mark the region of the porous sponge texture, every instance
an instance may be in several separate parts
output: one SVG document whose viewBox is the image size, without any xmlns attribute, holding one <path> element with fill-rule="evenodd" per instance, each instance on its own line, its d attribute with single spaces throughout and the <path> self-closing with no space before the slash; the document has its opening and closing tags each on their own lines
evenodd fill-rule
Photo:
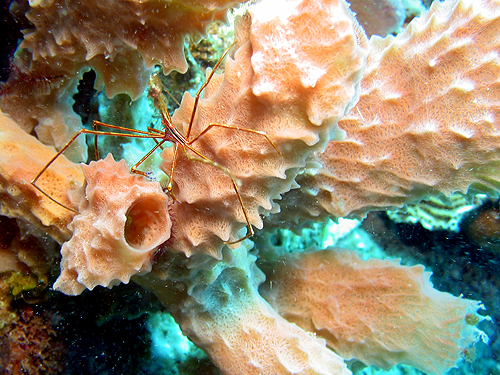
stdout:
<svg viewBox="0 0 500 375">
<path fill-rule="evenodd" d="M 43 1 L 30 1 L 31 10 L 26 15 L 36 28 L 26 31 L 21 47 L 31 51 L 35 62 L 58 61 L 62 66 L 73 65 L 70 70 L 74 71 L 84 66 L 90 66 L 98 72 L 100 83 L 106 82 L 106 92 L 110 97 L 123 91 L 135 97 L 141 94 L 147 81 L 146 71 L 154 64 L 163 64 L 166 73 L 174 69 L 185 71 L 187 67 L 183 51 L 184 37 L 189 34 L 196 39 L 213 20 L 224 20 L 226 11 L 229 7 L 237 5 L 240 1 L 222 0 L 207 4 L 197 1 L 136 0 L 128 1 L 105 0 L 101 1 L 75 1 L 45 0 Z"/>
<path fill-rule="evenodd" d="M 34 137 L 26 133 L 9 117 L 0 111 L 0 211 L 2 215 L 18 219 L 35 227 L 40 228 L 60 243 L 70 239 L 71 233 L 67 226 L 75 216 L 73 212 L 55 203 L 45 196 L 30 183 L 52 158 L 55 154 L 55 150 L 51 147 L 44 145 Z M 64 156 L 60 156 L 42 175 L 36 183 L 44 192 L 57 201 L 67 206 L 72 206 L 65 192 L 83 185 L 83 173 L 78 165 L 67 160 Z"/>
<path fill-rule="evenodd" d="M 321 150 L 335 131 L 337 121 L 356 98 L 357 89 L 367 53 L 355 22 L 342 1 L 286 1 L 299 8 L 304 7 L 303 17 L 292 16 L 297 10 L 288 18 L 281 17 L 279 4 L 275 13 L 256 11 L 242 21 L 237 30 L 238 42 L 234 56 L 227 56 L 224 74 L 213 77 L 199 102 L 189 137 L 188 126 L 193 108 L 193 98 L 187 93 L 172 119 L 177 128 L 192 142 L 191 146 L 211 161 L 203 160 L 188 149 L 185 154 L 179 147 L 176 157 L 171 147 L 162 153 L 162 170 L 169 174 L 175 157 L 174 192 L 180 203 L 173 206 L 176 221 L 183 224 L 176 227 L 171 250 L 182 252 L 189 256 L 202 252 L 220 259 L 220 249 L 224 241 L 235 241 L 242 236 L 238 231 L 247 224 L 243 210 L 228 173 L 215 165 L 226 167 L 237 184 L 250 224 L 262 229 L 262 215 L 279 211 L 274 200 L 294 186 L 294 177 L 306 165 L 308 156 L 313 152 Z M 276 23 L 281 24 L 282 30 L 273 34 L 273 39 L 280 40 L 278 48 L 268 51 L 267 33 L 272 32 Z M 316 27 L 325 27 L 324 39 L 308 38 L 313 31 L 303 27 L 307 20 Z M 317 24 L 314 19 L 324 11 L 334 14 L 325 25 Z M 311 49 L 298 49 L 296 39 L 307 39 Z M 212 126 L 201 138 L 195 138 L 211 124 L 222 124 L 230 127 Z M 285 54 L 289 44 L 297 47 L 297 54 Z M 284 68 L 295 66 L 290 74 L 284 75 Z M 341 65 L 341 73 L 332 74 L 332 70 Z M 312 69 L 302 69 L 310 64 Z M 326 105 L 330 111 L 322 111 Z"/>
<path fill-rule="evenodd" d="M 277 314 L 258 294 L 244 270 L 237 268 L 225 268 L 215 281 L 202 290 L 198 291 L 182 305 L 178 318 L 182 329 L 197 345 L 205 350 L 224 374 L 272 375 L 281 374 L 318 374 L 347 375 L 351 374 L 340 357 L 325 347 L 325 341 L 310 335 L 292 323 L 288 322 Z"/>
<path fill-rule="evenodd" d="M 110 153 L 105 159 L 82 166 L 86 181 L 85 192 L 81 191 L 73 197 L 78 203 L 78 213 L 68 227 L 74 232 L 72 238 L 62 246 L 61 273 L 53 288 L 69 295 L 79 295 L 85 288 L 92 289 L 98 285 L 110 287 L 120 282 L 127 283 L 134 274 L 151 271 L 152 256 L 161 244 L 170 238 L 171 219 L 168 209 L 169 199 L 157 182 L 148 181 L 143 177 L 130 173 L 124 160 L 116 163 Z"/>
<path fill-rule="evenodd" d="M 319 126 L 327 122 L 335 124 L 357 100 L 357 86 L 352 84 L 360 79 L 363 66 L 365 62 L 363 49 L 369 47 L 364 32 L 352 18 L 347 3 L 342 1 L 320 2 L 313 0 L 293 2 L 280 0 L 275 2 L 271 10 L 268 3 L 258 4 L 250 9 L 253 19 L 250 38 L 253 50 L 251 61 L 254 74 L 252 90 L 255 95 L 271 101 L 276 105 L 291 104 L 304 109 L 311 123 Z M 322 22 L 310 23 L 310 19 L 318 19 Z M 354 48 L 353 43 L 359 43 L 359 48 Z"/>
<path fill-rule="evenodd" d="M 480 331 L 466 323 L 468 319 L 480 321 L 476 311 L 479 307 L 479 302 L 460 298 L 435 290 L 429 280 L 431 274 L 425 271 L 423 266 L 401 266 L 398 261 L 374 259 L 363 260 L 353 251 L 328 249 L 319 251 L 298 254 L 280 259 L 262 291 L 265 298 L 287 321 L 294 322 L 304 329 L 326 339 L 328 346 L 346 360 L 355 358 L 367 365 L 374 365 L 387 369 L 399 363 L 408 364 L 430 374 L 443 374 L 456 364 L 460 357 L 462 350 L 479 339 Z"/>
<path fill-rule="evenodd" d="M 404 32 L 395 37 L 380 38 L 374 37 L 370 40 L 371 49 L 361 87 L 361 95 L 358 104 L 339 123 L 339 127 L 346 131 L 346 138 L 341 141 L 332 141 L 318 158 L 323 167 L 314 173 L 304 174 L 298 181 L 306 195 L 302 201 L 305 206 L 309 205 L 313 216 L 325 211 L 341 218 L 351 214 L 361 214 L 380 207 L 401 206 L 438 193 L 449 195 L 454 191 L 467 192 L 469 187 L 486 192 L 497 191 L 500 186 L 500 135 L 498 109 L 500 94 L 500 4 L 495 1 L 456 0 L 443 2 L 434 2 L 428 13 L 413 21 Z"/>
</svg>

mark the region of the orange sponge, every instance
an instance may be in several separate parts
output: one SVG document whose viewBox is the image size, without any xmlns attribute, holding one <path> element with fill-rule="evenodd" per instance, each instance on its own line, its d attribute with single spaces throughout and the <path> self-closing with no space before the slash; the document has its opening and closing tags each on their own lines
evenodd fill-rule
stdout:
<svg viewBox="0 0 500 375">
<path fill-rule="evenodd" d="M 85 288 L 92 289 L 98 285 L 110 287 L 120 282 L 128 283 L 132 275 L 151 271 L 151 257 L 161 244 L 170 238 L 171 221 L 168 209 L 169 198 L 162 190 L 159 183 L 146 180 L 141 176 L 130 173 L 125 161 L 116 162 L 109 153 L 106 158 L 97 162 L 92 162 L 88 165 L 82 165 L 86 181 L 85 193 L 82 188 L 73 198 L 78 201 L 79 213 L 68 227 L 73 231 L 73 237 L 62 246 L 61 274 L 54 285 L 54 289 L 70 295 L 80 294 Z"/>
<path fill-rule="evenodd" d="M 476 341 L 484 334 L 469 323 L 478 323 L 481 319 L 476 313 L 480 303 L 435 290 L 429 280 L 431 274 L 420 265 L 411 267 L 401 266 L 398 261 L 374 259 L 363 260 L 353 251 L 329 249 L 284 257 L 273 271 L 264 294 L 273 307 L 286 319 L 327 340 L 327 344 L 346 360 L 355 358 L 367 365 L 374 365 L 387 369 L 399 363 L 408 364 L 430 374 L 443 374 L 459 360 L 462 350 Z"/>
</svg>

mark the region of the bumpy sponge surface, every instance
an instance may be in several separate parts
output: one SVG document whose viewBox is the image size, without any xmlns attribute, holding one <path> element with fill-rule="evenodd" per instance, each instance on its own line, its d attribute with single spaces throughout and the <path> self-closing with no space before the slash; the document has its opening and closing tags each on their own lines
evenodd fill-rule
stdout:
<svg viewBox="0 0 500 375">
<path fill-rule="evenodd" d="M 298 181 L 306 195 L 301 201 L 302 206 L 313 207 L 319 204 L 320 208 L 310 212 L 316 217 L 323 209 L 340 218 L 350 214 L 361 214 L 377 208 L 413 203 L 432 194 L 442 193 L 447 196 L 456 191 L 465 192 L 471 187 L 483 192 L 499 191 L 500 183 L 498 172 L 500 165 L 500 137 L 498 111 L 500 92 L 500 5 L 497 1 L 457 0 L 434 3 L 428 13 L 410 23 L 406 31 L 395 37 L 379 38 L 374 36 L 370 41 L 371 49 L 361 87 L 361 95 L 358 104 L 339 123 L 339 127 L 346 131 L 346 140 L 329 142 L 325 152 L 317 156 L 323 167 L 316 173 L 304 174 Z"/>
<path fill-rule="evenodd" d="M 399 265 L 399 261 L 374 259 L 363 260 L 353 251 L 327 249 L 284 257 L 278 264 L 263 291 L 265 297 L 284 318 L 327 340 L 327 344 L 345 359 L 357 359 L 368 365 L 374 365 L 387 369 L 399 363 L 408 364 L 430 374 L 442 374 L 454 366 L 460 358 L 461 351 L 481 337 L 482 333 L 473 326 L 482 319 L 475 313 L 480 303 L 435 290 L 430 281 L 431 272 L 424 272 L 424 267 L 420 265 L 411 267 Z"/>
<path fill-rule="evenodd" d="M 54 289 L 70 295 L 80 294 L 85 288 L 92 289 L 98 285 L 110 287 L 120 282 L 128 283 L 132 275 L 151 271 L 151 257 L 161 244 L 170 238 L 171 221 L 168 209 L 169 199 L 157 182 L 148 181 L 144 178 L 130 173 L 124 160 L 116 163 L 110 153 L 105 159 L 82 166 L 86 181 L 85 196 L 81 190 L 79 196 L 74 198 L 79 200 L 79 213 L 68 227 L 74 232 L 72 238 L 62 246 L 61 274 L 54 285 Z"/>
<path fill-rule="evenodd" d="M 227 268 L 210 284 L 204 288 L 199 285 L 193 295 L 184 302 L 180 309 L 178 320 L 183 330 L 197 345 L 205 350 L 220 369 L 226 374 L 271 375 L 285 374 L 320 375 L 351 375 L 342 358 L 325 347 L 325 341 L 307 333 L 295 325 L 282 318 L 261 298 L 245 271 L 238 268 Z"/>
<path fill-rule="evenodd" d="M 294 178 L 307 163 L 308 156 L 315 151 L 320 151 L 335 132 L 337 122 L 357 99 L 357 90 L 367 54 L 366 42 L 352 15 L 343 1 L 287 1 L 261 3 L 252 8 L 251 19 L 246 17 L 236 30 L 238 47 L 233 56 L 226 57 L 225 74 L 213 77 L 198 104 L 190 132 L 188 127 L 194 106 L 194 99 L 187 93 L 171 120 L 191 143 L 191 147 L 211 161 L 203 160 L 192 151 L 172 153 L 173 148 L 166 148 L 162 154 L 162 170 L 170 174 L 175 159 L 174 193 L 181 203 L 173 207 L 177 221 L 183 225 L 175 228 L 176 240 L 171 250 L 185 253 L 188 257 L 198 253 L 207 253 L 219 259 L 223 241 L 235 241 L 242 236 L 238 232 L 246 223 L 242 207 L 228 174 L 223 172 L 217 165 L 228 169 L 234 177 L 250 223 L 257 228 L 263 228 L 262 215 L 278 212 L 279 208 L 273 200 L 294 186 Z M 323 20 L 324 14 L 332 15 Z M 323 36 L 319 40 L 313 34 Z"/>
</svg>

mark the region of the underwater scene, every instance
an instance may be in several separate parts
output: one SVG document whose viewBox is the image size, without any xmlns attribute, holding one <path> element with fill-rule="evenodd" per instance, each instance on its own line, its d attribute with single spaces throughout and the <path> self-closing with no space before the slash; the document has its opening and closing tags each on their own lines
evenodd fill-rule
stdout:
<svg viewBox="0 0 500 375">
<path fill-rule="evenodd" d="M 6 0 L 1 4 L 0 87 L 0 374 L 202 375 L 206 374 L 457 375 L 500 375 L 500 0 L 211 0 Z"/>
</svg>

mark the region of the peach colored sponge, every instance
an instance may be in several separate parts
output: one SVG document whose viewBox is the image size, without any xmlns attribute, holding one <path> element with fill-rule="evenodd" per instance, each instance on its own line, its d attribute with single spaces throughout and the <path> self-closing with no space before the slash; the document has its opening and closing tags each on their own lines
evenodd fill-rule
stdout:
<svg viewBox="0 0 500 375">
<path fill-rule="evenodd" d="M 53 156 L 55 152 L 53 148 L 42 144 L 39 140 L 22 130 L 20 126 L 7 115 L 0 111 L 0 214 L 8 217 L 15 218 L 29 224 L 29 228 L 35 228 L 49 235 L 60 244 L 66 241 L 72 236 L 67 226 L 73 218 L 74 213 L 49 200 L 29 183 Z M 61 203 L 69 206 L 71 205 L 65 193 L 82 185 L 83 175 L 80 167 L 61 156 L 41 177 L 37 183 L 42 190 Z"/>
<path fill-rule="evenodd" d="M 223 374 L 270 375 L 298 374 L 305 375 L 351 375 L 342 358 L 326 347 L 324 340 L 309 334 L 296 325 L 285 320 L 262 299 L 245 270 L 235 267 L 227 267 L 208 285 L 197 285 L 192 295 L 172 307 L 171 289 L 160 283 L 152 283 L 147 286 L 165 305 L 172 308 L 172 313 L 183 330 L 197 346 L 205 350 Z M 139 277 L 140 281 L 144 286 L 145 277 Z"/>
<path fill-rule="evenodd" d="M 268 287 L 263 295 L 282 317 L 327 340 L 327 345 L 343 358 L 347 360 L 355 358 L 367 365 L 374 365 L 386 369 L 398 363 L 408 364 L 430 374 L 443 374 L 459 360 L 462 350 L 476 341 L 482 334 L 473 326 L 482 319 L 475 312 L 479 306 L 478 302 L 457 297 L 434 289 L 429 279 L 431 274 L 420 265 L 411 267 L 399 265 L 398 260 L 362 259 L 353 251 L 328 249 L 283 257 L 268 280 Z"/>
<path fill-rule="evenodd" d="M 54 289 L 70 295 L 80 294 L 86 287 L 91 290 L 97 285 L 112 287 L 120 282 L 128 283 L 132 275 L 151 271 L 151 257 L 161 244 L 170 238 L 171 221 L 168 209 L 169 198 L 162 190 L 159 184 L 130 173 L 124 160 L 117 163 L 109 153 L 105 159 L 82 166 L 86 181 L 85 196 L 81 188 L 74 198 L 79 200 L 79 213 L 68 227 L 73 231 L 73 237 L 62 246 L 61 274 L 54 285 Z"/>
<path fill-rule="evenodd" d="M 323 209 L 336 216 L 343 217 L 352 214 L 363 214 L 374 209 L 413 203 L 432 194 L 442 193 L 447 196 L 456 191 L 465 192 L 470 188 L 484 192 L 496 192 L 500 187 L 498 172 L 500 165 L 500 141 L 498 103 L 500 95 L 500 3 L 496 1 L 460 0 L 461 1 L 434 2 L 428 13 L 410 23 L 406 31 L 395 37 L 373 38 L 364 76 L 361 83 L 361 95 L 358 104 L 339 123 L 339 127 L 346 131 L 346 140 L 332 141 L 318 158 L 323 167 L 317 173 L 305 174 L 298 181 L 307 197 L 300 199 L 301 206 L 322 206 L 312 215 L 318 215 Z"/>
<path fill-rule="evenodd" d="M 239 1 L 223 0 L 207 3 L 196 1 L 146 0 L 118 1 L 114 0 L 84 1 L 36 0 L 30 2 L 31 9 L 26 15 L 35 28 L 26 30 L 21 47 L 31 52 L 33 62 L 41 65 L 55 63 L 74 72 L 83 66 L 92 67 L 98 74 L 98 86 L 106 82 L 106 92 L 110 97 L 125 91 L 132 96 L 139 96 L 147 82 L 148 70 L 152 65 L 161 63 L 166 73 L 174 69 L 185 71 L 187 66 L 183 51 L 185 35 L 191 35 L 196 41 L 212 21 L 225 19 L 226 8 L 236 5 Z"/>
<path fill-rule="evenodd" d="M 343 1 L 290 1 L 286 0 L 269 7 L 256 5 L 236 30 L 238 46 L 233 56 L 227 56 L 225 64 L 225 74 L 213 77 L 200 100 L 189 139 L 199 136 L 210 124 L 221 124 L 241 129 L 213 127 L 192 143 L 192 147 L 216 163 L 229 169 L 237 181 L 250 223 L 257 228 L 263 228 L 262 216 L 280 210 L 274 200 L 293 186 L 295 177 L 306 164 L 310 154 L 321 150 L 337 129 L 337 122 L 356 101 L 359 83 L 367 54 L 366 40 Z M 223 241 L 234 241 L 243 236 L 238 231 L 247 223 L 229 177 L 212 164 L 191 160 L 178 151 L 174 181 L 174 193 L 181 203 L 173 206 L 177 221 L 183 224 L 175 228 L 177 239 L 170 250 L 185 253 L 188 257 L 198 253 L 207 253 L 219 259 Z M 186 135 L 193 107 L 193 98 L 186 93 L 172 121 Z M 170 174 L 173 156 L 172 148 L 167 148 L 162 152 L 163 163 L 160 168 Z M 318 25 L 315 20 L 326 12 L 332 16 Z M 263 133 L 267 134 L 281 154 L 274 149 Z M 282 10 L 288 8 L 289 18 L 283 17 Z M 324 36 L 318 40 L 314 35 Z M 190 150 L 191 158 L 196 156 Z"/>
</svg>

